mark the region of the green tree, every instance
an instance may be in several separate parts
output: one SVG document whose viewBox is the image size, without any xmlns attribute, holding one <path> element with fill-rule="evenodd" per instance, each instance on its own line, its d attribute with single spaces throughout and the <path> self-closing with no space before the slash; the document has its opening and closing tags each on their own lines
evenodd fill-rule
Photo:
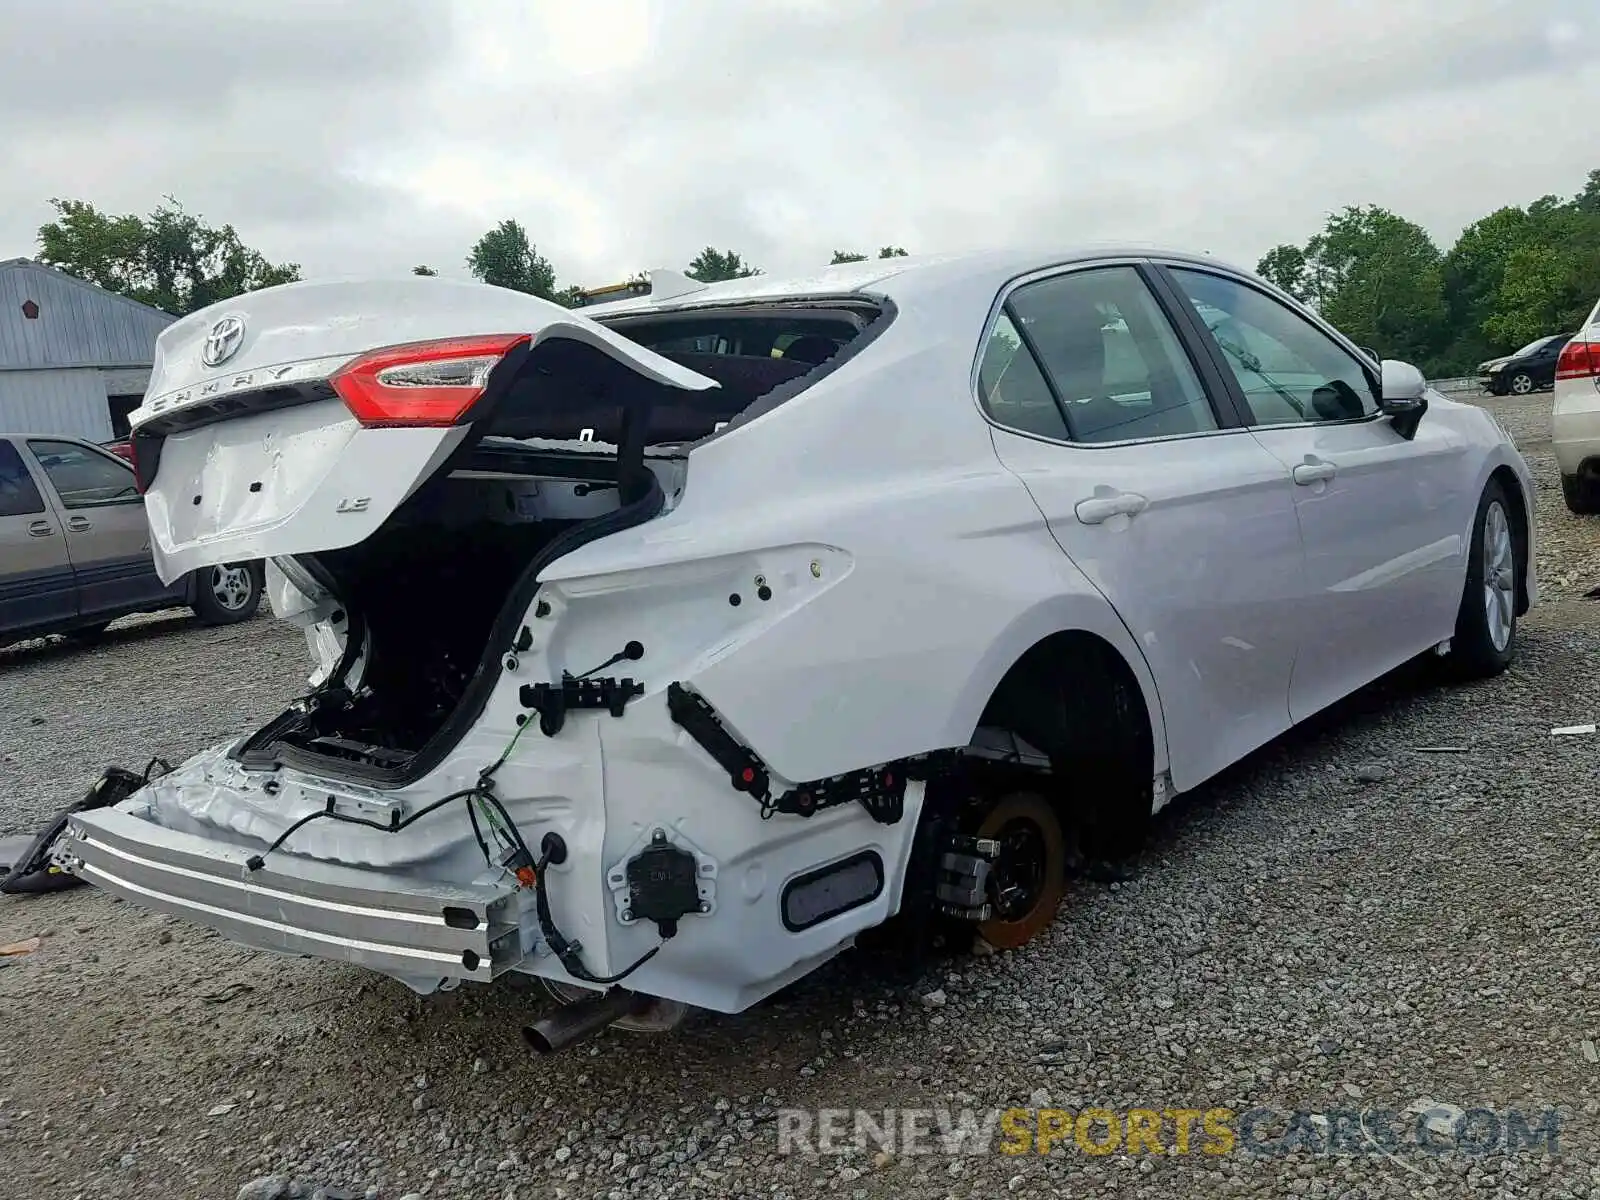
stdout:
<svg viewBox="0 0 1600 1200">
<path fill-rule="evenodd" d="M 1579 211 L 1596 214 L 1600 214 L 1600 168 L 1591 170 L 1588 174 L 1585 186 L 1580 193 L 1574 197 L 1573 204 Z"/>
<path fill-rule="evenodd" d="M 707 283 L 759 275 L 760 270 L 745 263 L 737 252 L 721 251 L 709 246 L 691 261 L 685 273 L 688 277 Z"/>
<path fill-rule="evenodd" d="M 1593 306 L 1600 287 L 1600 212 L 1585 211 L 1575 202 L 1530 218 L 1536 228 L 1531 236 L 1509 256 L 1494 299 L 1492 311 L 1482 324 L 1486 335 L 1509 350 L 1545 334 L 1571 332 L 1579 328 Z"/>
<path fill-rule="evenodd" d="M 1269 251 L 1257 264 L 1256 273 L 1264 279 L 1303 302 L 1310 300 L 1307 284 L 1308 263 L 1305 251 L 1301 248 L 1290 244 L 1280 244 Z"/>
<path fill-rule="evenodd" d="M 473 247 L 467 259 L 467 265 L 472 274 L 484 283 L 534 295 L 544 299 L 555 299 L 558 291 L 553 265 L 538 252 L 519 222 L 507 219 L 483 235 Z"/>
<path fill-rule="evenodd" d="M 1301 246 L 1272 247 L 1256 266 L 1259 274 L 1313 305 L 1354 340 L 1411 361 L 1430 374 L 1463 374 L 1486 357 L 1511 350 L 1542 335 L 1572 331 L 1581 323 L 1600 292 L 1600 169 L 1589 171 L 1583 188 L 1567 200 L 1547 194 L 1522 207 L 1502 207 L 1466 227 L 1445 255 L 1417 225 L 1376 206 L 1347 208 L 1329 218 L 1324 229 Z"/>
<path fill-rule="evenodd" d="M 1323 315 L 1355 342 L 1429 369 L 1446 327 L 1439 249 L 1421 227 L 1378 206 L 1349 207 L 1330 217 L 1323 232 L 1307 243 L 1312 293 Z"/>
<path fill-rule="evenodd" d="M 831 265 L 868 261 L 868 255 L 852 251 L 834 250 Z M 876 256 L 879 259 L 886 259 L 909 256 L 904 248 L 896 246 L 886 246 L 881 248 Z"/>
<path fill-rule="evenodd" d="M 58 217 L 39 228 L 40 261 L 114 292 L 180 316 L 236 295 L 300 279 L 299 264 L 272 264 L 258 251 L 245 245 L 232 225 L 214 226 L 185 211 L 175 199 L 168 197 L 146 217 L 105 214 L 87 201 L 51 199 Z"/>
<path fill-rule="evenodd" d="M 1448 330 L 1443 357 L 1453 367 L 1464 371 L 1497 351 L 1499 338 L 1488 331 L 1488 323 L 1495 313 L 1508 266 L 1515 255 L 1537 237 L 1536 221 L 1531 220 L 1527 211 L 1519 207 L 1503 207 L 1466 227 L 1441 263 L 1441 278 Z"/>
<path fill-rule="evenodd" d="M 412 268 L 412 274 L 418 276 L 423 276 L 432 277 L 437 276 L 438 272 L 434 269 L 426 265 L 418 265 Z"/>
</svg>

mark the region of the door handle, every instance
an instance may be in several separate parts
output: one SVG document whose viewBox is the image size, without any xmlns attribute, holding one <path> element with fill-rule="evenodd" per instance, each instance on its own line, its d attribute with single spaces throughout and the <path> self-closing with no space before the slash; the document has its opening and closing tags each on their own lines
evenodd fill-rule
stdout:
<svg viewBox="0 0 1600 1200">
<path fill-rule="evenodd" d="M 82 532 L 89 531 L 92 527 L 90 522 L 86 517 L 70 517 L 66 524 L 67 530 L 75 532 Z"/>
<path fill-rule="evenodd" d="M 45 537 L 52 536 L 55 531 L 54 527 L 47 521 L 33 521 L 28 527 L 28 534 L 32 537 Z"/>
<path fill-rule="evenodd" d="M 1142 495 L 1125 492 L 1115 492 L 1108 494 L 1100 494 L 1080 501 L 1075 507 L 1075 515 L 1082 524 L 1099 524 L 1117 515 L 1136 516 L 1148 506 L 1148 500 Z"/>
<path fill-rule="evenodd" d="M 1323 460 L 1309 459 L 1293 467 L 1292 476 L 1295 484 L 1305 486 L 1333 479 L 1337 473 L 1337 465 Z"/>
</svg>

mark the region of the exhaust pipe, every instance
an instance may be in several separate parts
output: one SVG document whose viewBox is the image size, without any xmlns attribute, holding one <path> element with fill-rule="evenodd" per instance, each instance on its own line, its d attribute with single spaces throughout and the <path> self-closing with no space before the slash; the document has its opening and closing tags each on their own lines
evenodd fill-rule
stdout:
<svg viewBox="0 0 1600 1200">
<path fill-rule="evenodd" d="M 651 998 L 619 987 L 607 992 L 570 1003 L 522 1030 L 524 1038 L 535 1051 L 541 1054 L 552 1054 L 596 1034 L 616 1021 L 641 1011 L 651 1003 Z"/>
</svg>

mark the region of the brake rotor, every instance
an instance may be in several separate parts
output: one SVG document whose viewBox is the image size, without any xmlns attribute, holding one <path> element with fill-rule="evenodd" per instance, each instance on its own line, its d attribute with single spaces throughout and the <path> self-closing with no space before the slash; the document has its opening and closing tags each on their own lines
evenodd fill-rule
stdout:
<svg viewBox="0 0 1600 1200">
<path fill-rule="evenodd" d="M 608 1028 L 632 1032 L 659 1033 L 670 1031 L 683 1021 L 690 1007 L 683 1002 L 652 997 L 649 1004 L 641 1010 L 613 1022 Z M 563 1006 L 594 997 L 596 993 L 591 990 L 540 977 L 540 982 L 551 997 Z"/>
<path fill-rule="evenodd" d="M 977 933 L 993 946 L 1004 949 L 1018 948 L 1033 939 L 1051 923 L 1064 891 L 1066 851 L 1064 833 L 1057 812 L 1044 798 L 1032 793 L 1015 793 L 1000 800 L 985 816 L 976 836 L 1001 842 L 1001 852 L 991 867 L 988 899 L 995 915 L 977 925 Z"/>
</svg>

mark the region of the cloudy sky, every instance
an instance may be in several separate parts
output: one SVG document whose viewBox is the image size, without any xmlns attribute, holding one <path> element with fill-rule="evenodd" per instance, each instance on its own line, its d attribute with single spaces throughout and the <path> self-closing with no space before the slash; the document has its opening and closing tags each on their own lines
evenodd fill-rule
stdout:
<svg viewBox="0 0 1600 1200">
<path fill-rule="evenodd" d="M 311 275 L 403 272 L 420 262 L 458 276 L 475 236 L 506 216 L 521 220 L 564 281 L 596 286 L 648 266 L 680 266 L 705 244 L 734 249 L 772 273 L 826 262 L 832 249 L 901 244 L 915 251 L 1128 238 L 1209 251 L 1250 265 L 1272 243 L 1303 240 L 1334 207 L 1376 201 L 1418 220 L 1447 245 L 1462 225 L 1499 205 L 1576 191 L 1600 154 L 1600 0 L 519 0 L 0 0 L 0 258 L 32 253 L 52 196 L 84 198 L 109 211 L 147 213 L 165 193 Z"/>
</svg>

